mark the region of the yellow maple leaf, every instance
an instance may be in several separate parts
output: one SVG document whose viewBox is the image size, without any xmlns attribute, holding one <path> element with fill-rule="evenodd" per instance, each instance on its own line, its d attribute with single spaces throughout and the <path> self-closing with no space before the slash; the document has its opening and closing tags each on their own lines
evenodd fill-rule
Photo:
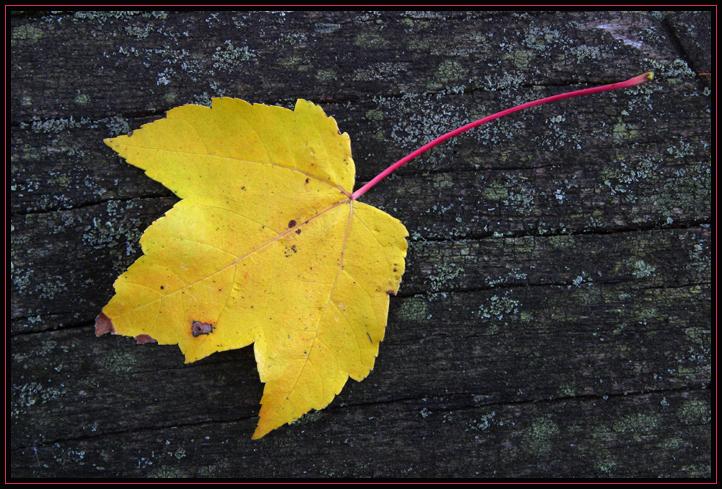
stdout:
<svg viewBox="0 0 722 489">
<path fill-rule="evenodd" d="M 390 294 L 396 294 L 404 271 L 408 232 L 401 222 L 381 210 L 351 198 L 356 173 L 348 134 L 339 132 L 336 121 L 311 102 L 298 100 L 293 110 L 230 98 L 214 98 L 210 107 L 189 104 L 168 111 L 166 118 L 147 124 L 130 135 L 104 140 L 112 149 L 183 199 L 145 231 L 140 241 L 144 254 L 114 283 L 115 293 L 96 323 L 96 331 L 136 337 L 142 342 L 153 339 L 160 344 L 178 344 L 189 363 L 215 352 L 253 345 L 261 381 L 265 384 L 255 439 L 313 409 L 325 408 L 341 390 L 349 377 L 360 382 L 371 371 L 385 332 Z"/>
<path fill-rule="evenodd" d="M 311 410 L 325 408 L 350 378 L 360 381 L 370 373 L 385 333 L 390 294 L 397 293 L 405 265 L 407 231 L 399 220 L 357 199 L 397 169 L 437 145 L 464 132 L 517 111 L 568 98 L 633 87 L 654 79 L 649 71 L 625 81 L 563 93 L 527 102 L 469 123 L 440 136 L 394 163 L 354 192 L 355 169 L 348 134 L 339 132 L 336 122 L 313 103 L 299 99 L 293 111 L 231 98 L 213 98 L 211 107 L 187 105 L 170 110 L 165 118 L 145 125 L 131 135 L 104 140 L 121 156 L 173 191 L 182 200 L 147 229 L 141 238 L 142 255 L 114 284 L 116 293 L 96 320 L 96 335 L 112 333 L 135 337 L 138 343 L 178 344 L 189 363 L 219 351 L 253 345 L 260 378 L 265 385 L 255 439 Z"/>
</svg>

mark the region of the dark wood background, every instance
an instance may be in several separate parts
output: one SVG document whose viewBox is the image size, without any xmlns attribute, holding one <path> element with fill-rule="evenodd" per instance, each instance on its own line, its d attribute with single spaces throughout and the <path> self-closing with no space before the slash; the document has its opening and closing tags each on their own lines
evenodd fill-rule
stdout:
<svg viewBox="0 0 722 489">
<path fill-rule="evenodd" d="M 14 12 L 11 18 L 11 169 L 12 175 L 11 268 L 11 476 L 21 477 L 710 477 L 711 274 L 710 13 L 701 12 L 387 12 Z M 94 337 L 93 319 L 112 294 L 113 279 L 138 257 L 141 231 L 176 202 L 170 192 L 118 158 L 102 141 L 160 117 L 171 107 L 223 95 L 288 106 L 299 96 L 320 103 L 351 136 L 359 182 L 366 181 L 391 162 L 444 131 L 516 103 L 576 88 L 625 79 L 654 69 L 655 82 L 628 91 L 604 94 L 531 110 L 473 131 L 419 159 L 369 193 L 366 200 L 401 218 L 411 232 L 408 267 L 399 296 L 392 299 L 387 334 L 374 370 L 364 383 L 351 382 L 328 408 L 275 431 L 260 441 L 250 441 L 262 391 L 250 348 L 219 354 L 186 366 L 177 348 L 135 344 L 128 337 Z"/>
</svg>

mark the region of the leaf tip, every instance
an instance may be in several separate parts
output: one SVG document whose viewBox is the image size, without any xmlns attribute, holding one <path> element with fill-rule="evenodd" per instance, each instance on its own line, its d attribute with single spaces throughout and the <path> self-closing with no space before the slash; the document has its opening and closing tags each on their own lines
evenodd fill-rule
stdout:
<svg viewBox="0 0 722 489">
<path fill-rule="evenodd" d="M 294 111 L 315 111 L 313 110 L 320 112 L 324 116 L 328 117 L 327 115 L 321 106 L 309 100 L 301 98 L 297 98 L 294 108 Z"/>
<path fill-rule="evenodd" d="M 259 424 L 256 428 L 251 436 L 252 441 L 253 440 L 258 440 L 264 437 L 268 432 L 268 430 L 262 429 Z"/>
<path fill-rule="evenodd" d="M 95 332 L 96 338 L 106 334 L 114 334 L 115 330 L 112 321 L 105 313 L 101 312 L 96 318 L 95 323 Z"/>
<path fill-rule="evenodd" d="M 112 149 L 117 151 L 118 141 L 119 137 L 120 138 L 124 136 L 118 136 L 116 137 L 108 138 L 104 138 L 103 140 L 104 144 Z"/>
</svg>

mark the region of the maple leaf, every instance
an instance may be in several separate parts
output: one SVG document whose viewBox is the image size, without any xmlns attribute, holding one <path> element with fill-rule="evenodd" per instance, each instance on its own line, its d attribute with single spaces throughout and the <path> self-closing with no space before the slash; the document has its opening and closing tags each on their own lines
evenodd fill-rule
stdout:
<svg viewBox="0 0 722 489">
<path fill-rule="evenodd" d="M 325 408 L 350 378 L 360 381 L 371 371 L 385 332 L 390 294 L 396 294 L 404 271 L 408 232 L 401 222 L 379 209 L 350 198 L 356 173 L 348 134 L 339 132 L 336 122 L 318 106 L 300 99 L 293 110 L 227 98 L 214 98 L 211 107 L 187 105 L 171 109 L 165 118 L 145 125 L 131 134 L 104 141 L 134 166 L 172 190 L 181 200 L 145 231 L 140 241 L 144 254 L 114 283 L 115 293 L 98 320 L 98 331 L 155 340 L 160 344 L 178 344 L 189 363 L 215 352 L 253 345 L 261 381 L 265 383 L 258 425 L 252 438 L 257 438 L 313 409 Z"/>
<path fill-rule="evenodd" d="M 316 104 L 300 99 L 293 110 L 227 98 L 213 98 L 211 107 L 187 105 L 168 110 L 167 117 L 143 126 L 131 135 L 104 140 L 117 153 L 177 194 L 182 199 L 144 232 L 140 242 L 144 254 L 114 282 L 115 294 L 95 322 L 96 335 L 111 333 L 135 337 L 138 343 L 178 344 L 189 363 L 216 352 L 253 345 L 260 378 L 265 384 L 255 439 L 313 409 L 324 409 L 342 389 L 349 377 L 360 382 L 370 373 L 385 333 L 390 294 L 397 293 L 405 266 L 407 230 L 400 221 L 380 210 L 356 200 L 394 171 L 439 144 L 466 131 L 518 111 L 558 100 L 636 86 L 654 78 L 650 71 L 625 81 L 554 95 L 515 106 L 467 124 L 438 137 L 394 163 L 354 192 L 355 169 L 348 135 Z"/>
</svg>

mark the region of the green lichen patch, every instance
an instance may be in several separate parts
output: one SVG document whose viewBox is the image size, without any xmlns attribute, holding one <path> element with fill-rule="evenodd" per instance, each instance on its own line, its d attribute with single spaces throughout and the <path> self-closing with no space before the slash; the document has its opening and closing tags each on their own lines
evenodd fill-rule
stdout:
<svg viewBox="0 0 722 489">
<path fill-rule="evenodd" d="M 711 475 L 711 466 L 707 464 L 694 464 L 690 465 L 686 465 L 680 468 L 682 473 L 686 474 L 687 477 L 695 479 L 705 478 L 709 478 Z"/>
<path fill-rule="evenodd" d="M 79 94 L 75 97 L 74 102 L 77 104 L 83 106 L 88 105 L 90 102 L 90 98 L 88 95 L 84 94 Z"/>
<path fill-rule="evenodd" d="M 163 479 L 169 479 L 184 478 L 189 476 L 181 467 L 169 466 L 164 465 L 154 469 L 148 473 L 148 477 L 152 478 Z"/>
<path fill-rule="evenodd" d="M 485 187 L 482 193 L 483 197 L 491 201 L 502 201 L 506 199 L 510 195 L 506 187 L 502 182 L 496 181 L 492 181 Z"/>
<path fill-rule="evenodd" d="M 374 121 L 380 121 L 384 120 L 384 115 L 383 111 L 376 109 L 369 109 L 365 114 L 366 119 Z"/>
<path fill-rule="evenodd" d="M 534 57 L 533 51 L 522 49 L 517 49 L 510 53 L 505 54 L 503 58 L 510 61 L 520 70 L 526 70 Z"/>
<path fill-rule="evenodd" d="M 403 74 L 407 72 L 409 68 L 409 63 L 403 62 L 379 62 L 367 65 L 354 71 L 353 76 L 353 81 L 386 81 L 390 79 L 399 79 L 403 78 Z"/>
<path fill-rule="evenodd" d="M 501 284 L 518 283 L 523 283 L 527 278 L 527 273 L 523 272 L 517 267 L 512 267 L 512 269 L 504 274 L 503 275 L 488 279 L 486 282 L 490 287 L 494 287 Z"/>
<path fill-rule="evenodd" d="M 129 373 L 135 368 L 137 361 L 136 356 L 128 352 L 115 350 L 108 353 L 99 359 L 102 369 L 116 375 Z"/>
<path fill-rule="evenodd" d="M 255 52 L 247 46 L 235 46 L 232 41 L 226 40 L 222 45 L 216 48 L 212 56 L 213 64 L 213 68 L 222 71 L 232 71 L 244 63 L 255 60 L 257 56 Z"/>
<path fill-rule="evenodd" d="M 454 181 L 451 175 L 447 173 L 439 173 L 433 176 L 433 186 L 438 189 L 442 191 L 453 188 L 454 186 Z"/>
<path fill-rule="evenodd" d="M 632 437 L 636 441 L 640 441 L 647 435 L 653 432 L 660 423 L 658 414 L 636 413 L 627 415 L 613 423 L 612 427 L 615 432 L 625 434 Z"/>
<path fill-rule="evenodd" d="M 647 263 L 643 259 L 638 259 L 633 262 L 632 269 L 633 269 L 632 274 L 636 279 L 642 279 L 654 276 L 656 269 L 657 268 Z"/>
<path fill-rule="evenodd" d="M 709 403 L 701 400 L 690 400 L 684 402 L 677 412 L 678 417 L 683 424 L 690 425 L 708 425 L 711 421 L 711 411 Z"/>
<path fill-rule="evenodd" d="M 529 213 L 532 211 L 535 205 L 536 191 L 534 188 L 524 182 L 524 179 L 518 179 L 510 176 L 508 187 L 515 189 L 510 191 L 509 190 L 507 197 L 501 202 L 508 207 L 517 210 L 522 210 Z"/>
<path fill-rule="evenodd" d="M 465 79 L 467 75 L 467 71 L 458 61 L 452 60 L 445 60 L 436 68 L 436 78 L 439 82 L 446 83 Z"/>
<path fill-rule="evenodd" d="M 66 387 L 62 384 L 46 386 L 38 382 L 29 382 L 29 383 L 18 385 L 16 384 L 12 385 L 11 408 L 11 416 L 15 417 L 24 413 L 35 406 L 42 405 L 60 399 L 66 391 Z"/>
<path fill-rule="evenodd" d="M 474 431 L 487 431 L 493 426 L 496 415 L 496 411 L 492 411 L 485 414 L 471 422 L 470 429 Z"/>
<path fill-rule="evenodd" d="M 695 344 L 699 346 L 709 346 L 711 337 L 711 332 L 709 328 L 703 327 L 692 327 L 684 329 L 685 335 Z"/>
<path fill-rule="evenodd" d="M 372 32 L 363 32 L 356 35 L 354 43 L 357 46 L 365 48 L 371 48 L 375 49 L 387 47 L 390 43 L 379 34 Z"/>
<path fill-rule="evenodd" d="M 428 303 L 423 297 L 417 296 L 412 296 L 403 301 L 397 311 L 397 317 L 402 320 L 417 322 L 427 319 L 428 311 Z"/>
<path fill-rule="evenodd" d="M 575 57 L 578 63 L 582 63 L 590 61 L 594 61 L 602 59 L 602 49 L 598 46 L 581 45 L 572 47 L 570 51 Z"/>
<path fill-rule="evenodd" d="M 145 24 L 141 26 L 135 25 L 125 26 L 125 32 L 130 35 L 130 36 L 140 40 L 146 39 L 149 36 L 153 29 L 153 26 L 150 24 Z"/>
<path fill-rule="evenodd" d="M 79 11 L 74 13 L 72 18 L 74 22 L 89 21 L 104 24 L 113 20 L 129 20 L 142 13 L 139 11 L 132 11 L 128 10 L 126 11 Z"/>
<path fill-rule="evenodd" d="M 44 32 L 40 29 L 32 25 L 28 24 L 24 24 L 17 27 L 13 28 L 11 35 L 11 41 L 25 41 L 31 44 L 37 43 L 41 39 L 44 37 Z"/>
<path fill-rule="evenodd" d="M 555 422 L 547 418 L 537 418 L 532 423 L 523 433 L 522 446 L 529 452 L 538 455 L 548 454 L 553 447 L 554 439 L 560 432 L 559 427 Z"/>
<path fill-rule="evenodd" d="M 672 451 L 682 449 L 685 445 L 685 441 L 681 438 L 677 436 L 672 436 L 674 437 L 667 438 L 662 441 L 659 446 L 664 449 Z"/>
<path fill-rule="evenodd" d="M 559 30 L 545 26 L 539 26 L 531 25 L 526 32 L 526 36 L 523 41 L 523 45 L 533 50 L 541 52 L 549 52 L 560 40 L 562 36 Z"/>
<path fill-rule="evenodd" d="M 619 142 L 623 142 L 638 139 L 639 135 L 639 131 L 634 125 L 625 123 L 621 121 L 613 126 L 613 132 L 612 134 L 615 141 Z"/>
<path fill-rule="evenodd" d="M 600 459 L 596 461 L 595 466 L 598 471 L 605 476 L 611 476 L 617 466 L 617 464 L 609 454 L 604 454 Z"/>
<path fill-rule="evenodd" d="M 335 81 L 337 78 L 337 74 L 335 70 L 331 69 L 319 69 L 315 74 L 316 79 L 322 82 Z"/>
<path fill-rule="evenodd" d="M 453 285 L 453 281 L 462 275 L 465 271 L 460 266 L 452 264 L 438 264 L 433 273 L 428 276 L 430 288 L 434 293 L 444 289 L 448 289 Z"/>
<path fill-rule="evenodd" d="M 307 72 L 311 70 L 311 62 L 305 57 L 299 54 L 293 54 L 282 58 L 278 60 L 278 64 L 282 67 L 288 70 L 294 70 L 298 72 Z"/>
<path fill-rule="evenodd" d="M 504 294 L 491 296 L 486 302 L 479 306 L 478 313 L 479 317 L 484 320 L 496 320 L 500 321 L 510 316 L 516 316 L 519 314 L 520 302 L 512 297 L 510 292 L 506 291 Z"/>
<path fill-rule="evenodd" d="M 548 243 L 554 248 L 560 250 L 569 249 L 573 249 L 576 245 L 576 241 L 574 237 L 575 236 L 556 235 L 548 237 Z"/>
<path fill-rule="evenodd" d="M 637 185 L 651 180 L 655 175 L 659 174 L 659 162 L 649 158 L 645 158 L 638 162 L 634 163 L 630 163 L 623 161 L 616 168 L 610 165 L 602 169 L 601 176 L 603 180 L 603 184 L 609 189 L 612 195 L 618 195 L 623 197 L 628 202 L 636 202 L 638 197 L 633 191 Z"/>
<path fill-rule="evenodd" d="M 445 103 L 443 98 L 435 96 L 431 97 L 415 93 L 404 93 L 399 97 L 375 96 L 373 100 L 377 110 L 383 111 L 385 118 L 393 122 L 390 126 L 389 136 L 391 141 L 400 148 L 416 148 L 428 142 L 430 138 L 449 131 L 470 120 L 465 107 L 459 104 Z M 414 162 L 416 168 L 422 170 L 426 167 L 433 167 L 440 157 L 441 152 L 431 152 Z M 444 143 L 448 153 L 458 146 L 460 138 L 455 138 Z"/>
</svg>

